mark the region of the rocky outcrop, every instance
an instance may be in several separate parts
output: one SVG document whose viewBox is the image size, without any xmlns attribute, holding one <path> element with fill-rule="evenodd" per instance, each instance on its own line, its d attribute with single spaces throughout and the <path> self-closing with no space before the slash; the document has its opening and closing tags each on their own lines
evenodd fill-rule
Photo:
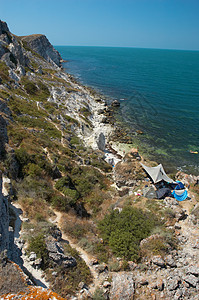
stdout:
<svg viewBox="0 0 199 300">
<path fill-rule="evenodd" d="M 115 273 L 112 277 L 112 281 L 110 295 L 110 299 L 114 299 L 116 300 L 123 299 L 128 300 L 133 299 L 134 291 L 134 284 L 135 284 L 132 273 Z"/>
<path fill-rule="evenodd" d="M 132 187 L 136 186 L 139 181 L 144 179 L 145 177 L 145 175 L 137 157 L 130 154 L 128 154 L 124 157 L 123 161 L 119 162 L 114 169 L 115 182 L 119 188 L 125 186 Z"/>
<path fill-rule="evenodd" d="M 66 268 L 69 267 L 73 267 L 77 265 L 75 258 L 70 255 L 67 255 L 67 257 L 64 253 L 64 250 L 59 242 L 58 242 L 52 236 L 48 236 L 45 241 L 48 252 L 48 253 L 50 260 L 56 264 L 60 265 L 64 265 Z"/>
<path fill-rule="evenodd" d="M 5 33 L 8 32 L 9 32 L 9 30 L 6 22 L 4 22 L 0 20 L 0 35 Z"/>
<path fill-rule="evenodd" d="M 6 124 L 7 125 L 5 120 L 0 114 L 0 157 L 1 159 L 5 151 L 5 145 L 8 141 L 7 130 Z"/>
<path fill-rule="evenodd" d="M 49 41 L 45 35 L 39 34 L 35 34 L 33 35 L 32 35 L 21 37 L 22 41 L 23 41 L 28 44 L 27 45 L 27 46 L 40 55 L 46 60 L 51 63 L 58 65 L 56 66 L 61 66 L 61 57 L 58 51 L 54 49 L 54 48 Z"/>
<path fill-rule="evenodd" d="M 2 190 L 2 175 L 0 172 L 0 252 L 9 248 L 9 215 L 8 206 L 8 202 L 7 198 L 3 195 Z"/>
<path fill-rule="evenodd" d="M 28 63 L 28 59 L 23 48 L 14 35 L 10 33 L 9 29 L 6 23 L 0 20 L 0 56 L 1 60 L 5 62 L 8 67 L 12 68 L 16 68 L 18 64 L 19 65 L 26 66 Z"/>
</svg>

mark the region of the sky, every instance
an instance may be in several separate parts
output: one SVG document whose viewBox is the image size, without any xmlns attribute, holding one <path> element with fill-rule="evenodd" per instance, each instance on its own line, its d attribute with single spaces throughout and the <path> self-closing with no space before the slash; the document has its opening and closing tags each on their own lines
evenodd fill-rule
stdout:
<svg viewBox="0 0 199 300">
<path fill-rule="evenodd" d="M 145 48 L 177 49 L 192 50 L 199 50 L 199 0 L 0 0 L 0 19 L 7 22 L 11 32 L 17 35 L 27 35 L 35 33 L 40 33 L 45 34 L 53 45 L 94 46 L 132 47 Z"/>
</svg>

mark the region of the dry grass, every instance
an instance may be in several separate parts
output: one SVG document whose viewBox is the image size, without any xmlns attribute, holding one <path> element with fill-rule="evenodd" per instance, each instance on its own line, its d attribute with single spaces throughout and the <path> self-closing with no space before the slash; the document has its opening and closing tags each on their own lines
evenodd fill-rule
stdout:
<svg viewBox="0 0 199 300">
<path fill-rule="evenodd" d="M 25 198 L 21 198 L 19 201 L 20 204 L 24 213 L 25 213 L 25 216 L 37 222 L 46 220 L 47 219 L 53 214 L 52 210 L 51 210 L 46 202 L 42 199 Z"/>
<path fill-rule="evenodd" d="M 93 222 L 88 219 L 84 218 L 84 219 L 77 217 L 75 213 L 74 215 L 71 211 L 70 213 L 62 215 L 61 223 L 61 227 L 63 231 L 69 235 L 75 242 L 78 242 L 80 238 L 87 237 L 88 239 L 88 237 L 92 238 L 96 233 L 95 227 Z"/>
</svg>

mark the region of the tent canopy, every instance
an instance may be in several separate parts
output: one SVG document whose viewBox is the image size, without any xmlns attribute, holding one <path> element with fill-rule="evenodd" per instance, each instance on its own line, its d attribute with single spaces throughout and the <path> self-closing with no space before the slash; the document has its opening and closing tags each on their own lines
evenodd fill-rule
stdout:
<svg viewBox="0 0 199 300">
<path fill-rule="evenodd" d="M 172 179 L 168 177 L 163 168 L 162 164 L 157 165 L 159 166 L 153 167 L 148 167 L 141 163 L 141 164 L 144 169 L 149 175 L 155 184 L 156 183 L 157 183 L 163 180 L 169 183 L 174 183 L 176 182 L 172 180 Z"/>
</svg>

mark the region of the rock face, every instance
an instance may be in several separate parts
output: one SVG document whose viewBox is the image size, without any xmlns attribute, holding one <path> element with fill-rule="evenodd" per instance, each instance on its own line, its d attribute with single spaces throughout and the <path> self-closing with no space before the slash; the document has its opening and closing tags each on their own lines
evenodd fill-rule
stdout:
<svg viewBox="0 0 199 300">
<path fill-rule="evenodd" d="M 117 273 L 113 275 L 112 280 L 112 285 L 110 293 L 110 299 L 118 300 L 121 299 L 127 300 L 128 299 L 133 299 L 134 291 L 134 284 L 133 275 L 129 273 Z"/>
<path fill-rule="evenodd" d="M 0 172 L 0 252 L 9 248 L 9 219 L 8 204 L 8 200 L 4 196 L 2 192 L 2 175 Z"/>
<path fill-rule="evenodd" d="M 4 22 L 0 20 L 0 35 L 6 33 L 4 32 L 9 32 L 9 30 L 6 22 Z"/>
<path fill-rule="evenodd" d="M 3 153 L 4 155 L 5 149 L 5 145 L 8 141 L 7 131 L 6 122 L 4 118 L 0 115 L 0 158 L 2 158 Z"/>
<path fill-rule="evenodd" d="M 1 60 L 5 62 L 8 67 L 12 68 L 16 68 L 18 64 L 24 66 L 28 65 L 28 59 L 24 52 L 22 47 L 15 36 L 14 35 L 10 33 L 9 29 L 6 23 L 0 20 L 0 56 Z"/>
<path fill-rule="evenodd" d="M 76 266 L 77 263 L 74 257 L 67 255 L 69 256 L 64 255 L 64 251 L 60 243 L 55 240 L 54 238 L 49 236 L 50 237 L 46 238 L 46 244 L 49 256 L 49 257 L 53 263 L 60 265 L 62 264 L 66 267 L 72 267 Z"/>
<path fill-rule="evenodd" d="M 33 34 L 35 35 L 31 35 L 23 37 L 22 36 L 22 41 L 25 41 L 30 48 L 40 55 L 49 62 L 52 63 L 57 64 L 55 65 L 60 66 L 61 61 L 61 57 L 58 51 L 54 49 L 54 48 L 50 43 L 46 36 L 45 35 L 37 34 Z"/>
</svg>

